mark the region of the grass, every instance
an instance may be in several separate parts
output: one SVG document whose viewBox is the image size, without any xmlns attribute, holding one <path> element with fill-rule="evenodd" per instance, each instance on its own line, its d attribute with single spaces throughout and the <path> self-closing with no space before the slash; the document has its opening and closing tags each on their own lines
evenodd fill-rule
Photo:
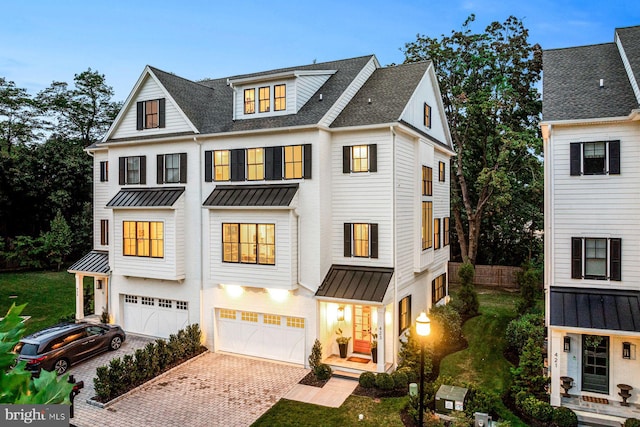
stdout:
<svg viewBox="0 0 640 427">
<path fill-rule="evenodd" d="M 21 315 L 32 316 L 26 323 L 26 334 L 28 334 L 57 323 L 61 317 L 75 312 L 75 280 L 73 275 L 64 272 L 34 272 L 4 273 L 0 274 L 0 317 L 4 316 L 12 303 L 19 305 L 26 303 L 28 304 Z"/>
<path fill-rule="evenodd" d="M 325 426 L 329 427 L 338 426 L 394 426 L 403 427 L 404 425 L 400 417 L 400 412 L 406 405 L 408 398 L 384 398 L 377 400 L 366 397 L 352 395 L 338 408 L 331 408 L 300 402 L 282 399 L 254 423 L 252 427 L 267 426 Z M 359 413 L 364 415 L 363 420 L 358 420 Z"/>
</svg>

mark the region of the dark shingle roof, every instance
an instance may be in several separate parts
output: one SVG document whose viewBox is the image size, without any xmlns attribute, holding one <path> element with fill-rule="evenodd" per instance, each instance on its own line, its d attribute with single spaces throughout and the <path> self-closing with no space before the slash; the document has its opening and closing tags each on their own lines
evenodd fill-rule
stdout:
<svg viewBox="0 0 640 427">
<path fill-rule="evenodd" d="M 171 207 L 185 191 L 185 187 L 159 187 L 155 188 L 134 188 L 122 189 L 107 203 L 106 207 Z"/>
<path fill-rule="evenodd" d="M 323 282 L 315 295 L 321 297 L 364 301 L 381 303 L 383 299 L 393 274 L 393 268 L 375 267 L 367 267 L 340 265 L 332 265 Z"/>
<path fill-rule="evenodd" d="M 431 61 L 426 61 L 377 69 L 358 92 L 347 106 L 331 125 L 332 128 L 339 127 L 365 125 L 394 122 L 399 120 L 402 113 L 429 66 Z"/>
<path fill-rule="evenodd" d="M 550 298 L 550 325 L 595 329 L 605 329 L 640 332 L 640 292 L 608 289 L 595 289 L 573 288 L 552 287 Z"/>
<path fill-rule="evenodd" d="M 627 116 L 638 104 L 623 65 L 617 46 L 613 43 L 604 44 L 543 51 L 543 119 L 547 121 Z M 599 86 L 600 79 L 604 79 L 604 88 Z"/>
<path fill-rule="evenodd" d="M 93 250 L 87 254 L 71 266 L 66 270 L 71 273 L 79 272 L 94 273 L 105 274 L 109 272 L 108 256 L 108 252 L 106 251 Z"/>
<path fill-rule="evenodd" d="M 637 83 L 640 84 L 640 26 L 636 26 L 634 27 L 619 28 L 615 30 L 621 42 L 625 54 L 632 69 Z"/>
<path fill-rule="evenodd" d="M 203 206 L 230 207 L 282 207 L 289 206 L 298 189 L 298 184 L 273 184 L 269 185 L 243 185 L 239 186 L 227 185 L 218 185 L 204 202 Z"/>
</svg>

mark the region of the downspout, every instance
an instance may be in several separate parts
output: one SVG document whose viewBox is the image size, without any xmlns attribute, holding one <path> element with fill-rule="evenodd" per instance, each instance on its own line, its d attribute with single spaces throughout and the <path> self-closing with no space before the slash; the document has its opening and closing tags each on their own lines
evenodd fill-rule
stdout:
<svg viewBox="0 0 640 427">
<path fill-rule="evenodd" d="M 204 304 L 203 300 L 204 286 L 204 260 L 203 237 L 204 211 L 200 205 L 200 200 L 202 200 L 202 183 L 204 175 L 202 168 L 202 142 L 197 140 L 197 136 L 193 136 L 193 140 L 198 146 L 198 162 L 199 166 L 198 185 L 198 206 L 200 211 L 199 232 L 199 245 L 200 247 L 199 252 L 200 276 L 199 280 L 200 284 L 199 301 L 200 321 L 201 329 L 209 329 L 202 327 L 204 319 Z"/>
<path fill-rule="evenodd" d="M 393 246 L 392 244 L 394 271 L 394 296 L 393 301 L 394 301 L 392 309 L 394 313 L 394 329 L 396 329 L 395 324 L 398 320 L 398 313 L 396 313 L 398 296 L 398 277 L 397 246 L 397 242 L 396 238 L 397 234 L 396 207 L 396 149 L 395 145 L 396 139 L 396 133 L 393 124 L 390 128 L 392 139 L 392 201 L 392 216 L 393 220 L 392 235 Z M 394 369 L 397 365 L 398 346 L 397 339 L 393 339 L 393 361 Z M 384 324 L 386 325 L 385 319 L 383 319 Z"/>
</svg>

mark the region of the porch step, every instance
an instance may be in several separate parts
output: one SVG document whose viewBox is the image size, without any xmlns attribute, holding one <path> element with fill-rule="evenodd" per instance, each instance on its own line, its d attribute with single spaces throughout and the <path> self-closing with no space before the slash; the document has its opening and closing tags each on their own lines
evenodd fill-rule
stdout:
<svg viewBox="0 0 640 427">
<path fill-rule="evenodd" d="M 621 427 L 624 423 L 626 419 L 618 417 L 612 415 L 608 415 L 599 413 L 589 412 L 573 409 L 577 416 L 579 426 L 592 427 Z"/>
<path fill-rule="evenodd" d="M 355 380 L 359 380 L 360 373 L 352 372 L 345 371 L 343 367 L 341 367 L 341 370 L 334 370 L 332 376 L 346 379 Z"/>
</svg>

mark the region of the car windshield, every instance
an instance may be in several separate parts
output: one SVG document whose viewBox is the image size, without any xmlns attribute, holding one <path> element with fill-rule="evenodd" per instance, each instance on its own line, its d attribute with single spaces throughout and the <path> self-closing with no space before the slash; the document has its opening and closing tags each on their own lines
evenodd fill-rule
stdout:
<svg viewBox="0 0 640 427">
<path fill-rule="evenodd" d="M 37 355 L 37 353 L 38 345 L 29 343 L 23 343 L 21 342 L 16 346 L 15 351 L 21 355 L 32 356 Z"/>
</svg>

